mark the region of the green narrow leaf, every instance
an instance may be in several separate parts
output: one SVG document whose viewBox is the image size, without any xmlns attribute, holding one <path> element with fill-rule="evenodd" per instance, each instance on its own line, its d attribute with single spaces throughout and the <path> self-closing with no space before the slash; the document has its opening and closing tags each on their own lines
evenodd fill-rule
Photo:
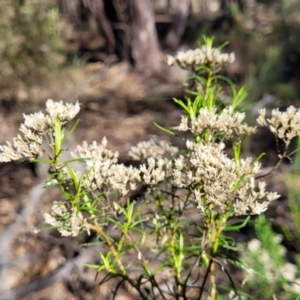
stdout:
<svg viewBox="0 0 300 300">
<path fill-rule="evenodd" d="M 237 93 L 236 90 L 236 85 L 228 78 L 222 75 L 216 75 L 212 77 L 214 78 L 212 79 L 220 79 L 224 81 L 229 84 L 229 85 L 231 89 L 233 98 L 235 97 Z"/>
<path fill-rule="evenodd" d="M 234 97 L 233 99 L 232 106 L 235 107 L 239 106 L 246 98 L 248 95 L 248 93 L 246 89 L 246 85 L 242 86 Z"/>
<path fill-rule="evenodd" d="M 165 132 L 171 135 L 175 135 L 176 134 L 172 131 L 171 130 L 159 125 L 155 122 L 154 123 L 154 124 L 156 127 L 164 132 Z"/>
<path fill-rule="evenodd" d="M 173 101 L 181 106 L 184 110 L 188 112 L 188 105 L 187 107 L 181 99 L 173 98 Z"/>
<path fill-rule="evenodd" d="M 99 265 L 91 264 L 84 264 L 86 267 L 94 269 L 99 269 Z"/>
<path fill-rule="evenodd" d="M 63 140 L 64 143 L 70 136 L 74 131 L 78 125 L 80 121 L 79 119 L 77 120 L 76 121 L 74 125 L 73 125 L 71 129 L 68 133 Z"/>
<path fill-rule="evenodd" d="M 191 80 L 197 80 L 199 82 L 204 86 L 206 85 L 207 79 L 206 79 L 203 77 L 197 74 L 193 74 L 193 75 L 188 76 L 186 80 L 183 82 L 189 82 Z M 203 69 L 207 70 L 206 66 L 205 68 L 203 67 L 198 67 L 197 70 L 201 70 Z"/>
<path fill-rule="evenodd" d="M 227 224 L 224 230 L 227 231 L 237 231 L 246 226 L 248 223 L 251 217 L 249 216 L 247 216 L 244 220 L 236 219 L 227 221 Z"/>
</svg>

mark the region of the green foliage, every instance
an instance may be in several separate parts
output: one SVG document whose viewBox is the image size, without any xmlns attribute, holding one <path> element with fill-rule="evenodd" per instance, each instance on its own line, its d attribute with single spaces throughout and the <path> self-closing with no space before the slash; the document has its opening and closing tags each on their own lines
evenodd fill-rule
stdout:
<svg viewBox="0 0 300 300">
<path fill-rule="evenodd" d="M 0 90 L 12 90 L 20 87 L 27 88 L 35 84 L 46 83 L 51 73 L 57 69 L 63 58 L 61 51 L 62 47 L 62 42 L 59 31 L 59 16 L 58 9 L 48 1 L 34 0 L 28 0 L 24 1 L 18 0 L 5 0 L 1 2 L 0 19 L 0 67 L 1 71 L 0 78 Z"/>
<path fill-rule="evenodd" d="M 299 270 L 296 265 L 287 262 L 286 257 L 286 250 L 281 244 L 282 237 L 274 233 L 270 223 L 263 215 L 260 215 L 254 222 L 255 231 L 258 239 L 249 242 L 247 250 L 242 255 L 242 260 L 247 267 L 248 265 L 244 288 L 243 290 L 251 295 L 251 299 L 285 299 L 289 300 L 298 299 L 299 286 Z"/>
<path fill-rule="evenodd" d="M 297 151 L 294 157 L 294 165 L 292 170 L 286 176 L 286 183 L 288 190 L 288 203 L 291 215 L 291 219 L 292 223 L 290 224 L 284 224 L 282 228 L 286 236 L 290 243 L 292 243 L 295 248 L 300 252 L 300 209 L 299 211 L 300 203 L 300 179 L 299 175 L 300 165 L 300 155 Z M 300 146 L 300 138 L 297 139 L 297 144 L 296 149 Z"/>
</svg>

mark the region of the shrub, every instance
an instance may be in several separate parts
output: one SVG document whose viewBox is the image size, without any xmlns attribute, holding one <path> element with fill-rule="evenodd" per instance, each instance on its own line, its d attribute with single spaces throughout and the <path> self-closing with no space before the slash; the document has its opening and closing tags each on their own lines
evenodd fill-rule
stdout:
<svg viewBox="0 0 300 300">
<path fill-rule="evenodd" d="M 46 186 L 58 188 L 63 196 L 63 201 L 54 201 L 51 212 L 44 215 L 46 223 L 55 228 L 64 236 L 75 236 L 83 232 L 95 232 L 100 242 L 107 246 L 107 252 L 100 254 L 100 263 L 88 265 L 106 273 L 103 282 L 115 277 L 121 278 L 116 290 L 124 284 L 140 299 L 217 299 L 222 293 L 228 294 L 228 286 L 216 276 L 220 270 L 226 273 L 229 283 L 232 297 L 238 297 L 244 294 L 235 287 L 228 264 L 239 264 L 227 254 L 238 249 L 234 239 L 226 235 L 226 231 L 236 231 L 246 225 L 251 215 L 259 215 L 266 211 L 270 202 L 280 196 L 276 192 L 267 191 L 265 182 L 259 180 L 261 170 L 260 157 L 254 158 L 241 158 L 242 144 L 245 137 L 254 133 L 258 129 L 245 123 L 246 113 L 241 111 L 243 102 L 247 95 L 245 87 L 238 89 L 229 79 L 217 74 L 221 68 L 234 60 L 234 54 L 221 53 L 221 47 L 213 48 L 213 38 L 204 37 L 205 43 L 197 49 L 179 53 L 174 57 L 168 57 L 169 64 L 189 69 L 194 73 L 189 77 L 191 98 L 174 100 L 183 110 L 181 124 L 172 128 L 164 128 L 158 125 L 160 129 L 185 141 L 185 147 L 179 148 L 167 142 L 154 139 L 134 145 L 129 152 L 131 158 L 140 162 L 139 166 L 135 167 L 118 163 L 118 153 L 107 149 L 107 139 L 89 144 L 83 142 L 72 154 L 73 160 L 61 161 L 61 156 L 64 151 L 63 144 L 68 137 L 65 131 L 66 124 L 76 116 L 80 109 L 79 103 L 67 104 L 50 100 L 46 101 L 46 114 L 40 112 L 24 116 L 24 122 L 20 128 L 21 134 L 5 145 L 0 147 L 0 162 L 23 159 L 28 159 L 51 165 Z M 276 167 L 290 155 L 289 146 L 291 139 L 300 135 L 300 111 L 291 106 L 286 112 L 273 111 L 268 119 L 265 110 L 259 110 L 258 124 L 269 128 L 285 145 L 283 152 L 279 153 Z M 75 161 L 84 165 L 84 171 L 73 169 L 70 164 Z M 53 151 L 49 152 L 42 145 L 46 140 Z M 156 243 L 147 244 L 147 239 L 151 234 Z M 145 193 L 139 197 L 133 197 L 137 191 Z M 76 122 L 71 131 L 77 127 Z"/>
<path fill-rule="evenodd" d="M 0 90 L 7 90 L 15 89 L 20 87 L 27 88 L 35 84 L 45 83 L 49 78 L 49 74 L 56 69 L 62 61 L 63 57 L 60 52 L 62 41 L 59 34 L 58 11 L 56 8 L 52 7 L 50 1 L 28 0 L 24 1 L 16 0 L 5 0 L 1 2 L 0 19 L 0 66 L 1 70 L 0 81 Z"/>
</svg>

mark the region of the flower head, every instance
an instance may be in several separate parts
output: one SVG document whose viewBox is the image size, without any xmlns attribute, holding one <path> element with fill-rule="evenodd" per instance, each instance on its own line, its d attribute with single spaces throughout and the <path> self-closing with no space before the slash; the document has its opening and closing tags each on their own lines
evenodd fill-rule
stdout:
<svg viewBox="0 0 300 300">
<path fill-rule="evenodd" d="M 219 115 L 217 112 L 216 106 L 210 110 L 206 108 L 200 108 L 197 118 L 191 119 L 190 120 L 186 117 L 182 117 L 181 123 L 176 129 L 181 131 L 185 131 L 189 130 L 196 136 L 200 136 L 204 134 L 207 130 L 210 130 L 210 134 L 211 140 L 215 135 L 222 136 L 222 141 L 228 140 L 235 136 L 241 138 L 246 135 L 250 135 L 256 132 L 256 127 L 249 126 L 249 125 L 243 122 L 245 118 L 245 113 L 236 112 L 231 105 L 223 110 Z"/>
<path fill-rule="evenodd" d="M 67 207 L 62 203 L 55 201 L 52 206 L 51 214 L 47 213 L 44 214 L 45 223 L 50 225 L 54 227 L 57 227 L 62 236 L 77 236 L 84 227 L 84 221 L 85 221 L 81 212 L 77 212 L 73 207 L 72 211 L 68 211 Z"/>
<path fill-rule="evenodd" d="M 178 66 L 183 69 L 195 69 L 199 66 L 207 66 L 211 67 L 216 70 L 223 66 L 234 62 L 235 58 L 234 53 L 226 54 L 228 53 L 221 53 L 220 49 L 211 47 L 207 45 L 203 45 L 199 48 L 192 50 L 182 51 L 178 52 L 176 56 L 172 56 L 168 55 L 167 60 L 168 65 L 172 66 L 173 65 Z"/>
<path fill-rule="evenodd" d="M 43 141 L 46 134 L 53 130 L 56 118 L 59 118 L 62 124 L 65 124 L 76 116 L 80 109 L 78 101 L 74 104 L 68 103 L 64 104 L 62 101 L 58 102 L 55 102 L 49 98 L 46 103 L 46 108 L 47 114 L 40 112 L 27 115 L 23 113 L 24 120 L 19 129 L 22 134 L 14 138 L 12 144 L 8 142 L 6 145 L 0 146 L 0 162 L 7 162 L 22 159 L 33 159 L 38 157 L 43 151 Z"/>
<path fill-rule="evenodd" d="M 107 140 L 105 136 L 100 144 L 94 141 L 91 145 L 84 141 L 82 145 L 77 146 L 77 150 L 72 153 L 73 158 L 84 158 L 86 165 L 86 175 L 83 182 L 86 189 L 91 192 L 91 191 L 107 189 L 117 190 L 122 195 L 126 195 L 130 190 L 134 190 L 138 181 L 140 180 L 139 171 L 131 166 L 128 167 L 123 164 L 118 164 L 118 152 L 114 152 L 106 148 L 107 144 Z"/>
<path fill-rule="evenodd" d="M 284 141 L 287 147 L 293 138 L 300 135 L 300 110 L 295 108 L 294 106 L 289 106 L 285 112 L 281 112 L 278 108 L 273 110 L 272 109 L 272 114 L 271 118 L 266 118 L 266 110 L 264 109 L 259 110 L 259 116 L 257 119 L 257 123 L 262 126 L 268 127 L 273 134 L 280 139 Z"/>
</svg>

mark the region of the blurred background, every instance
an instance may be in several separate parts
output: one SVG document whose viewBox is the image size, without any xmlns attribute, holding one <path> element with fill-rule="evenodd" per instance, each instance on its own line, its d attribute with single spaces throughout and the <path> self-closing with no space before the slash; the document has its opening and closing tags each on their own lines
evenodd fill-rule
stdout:
<svg viewBox="0 0 300 300">
<path fill-rule="evenodd" d="M 300 4 L 298 0 L 83 0 L 1 0 L 0 12 L 0 143 L 4 144 L 15 136 L 22 121 L 22 114 L 43 110 L 46 99 L 74 102 L 78 99 L 81 104 L 80 123 L 74 138 L 69 141 L 68 150 L 85 139 L 89 142 L 107 137 L 111 149 L 120 151 L 121 162 L 128 163 L 127 152 L 132 145 L 155 136 L 171 139 L 156 128 L 153 121 L 165 127 L 178 125 L 180 113 L 172 101 L 172 97 L 183 97 L 185 92 L 181 84 L 188 73 L 166 65 L 166 54 L 174 54 L 180 50 L 194 49 L 205 34 L 215 36 L 215 46 L 229 41 L 224 51 L 235 52 L 236 61 L 222 72 L 239 86 L 246 85 L 249 93 L 248 103 L 254 117 L 256 109 L 264 107 L 284 109 L 290 105 L 300 107 L 299 97 L 300 81 Z M 33 233 L 35 228 L 43 225 L 42 214 L 50 209 L 52 203 L 58 196 L 55 191 L 44 191 L 43 183 L 48 170 L 22 161 L 0 165 L 0 300 L 9 299 L 110 299 L 110 286 L 99 287 L 95 278 L 95 272 L 84 267 L 85 262 L 97 261 L 99 249 L 96 245 L 91 251 L 79 245 L 93 241 L 93 237 L 62 238 L 55 230 Z M 284 236 L 283 243 L 287 252 L 286 260 L 296 262 L 300 244 L 299 240 L 300 217 L 292 212 L 287 200 L 291 188 L 286 179 L 286 172 L 291 172 L 291 165 L 287 162 L 282 168 L 268 179 L 270 189 L 280 193 L 283 197 L 272 204 L 267 215 L 272 219 L 273 229 Z M 248 144 L 244 151 L 255 155 L 268 150 L 272 153 L 262 161 L 267 166 L 273 165 L 277 158 L 274 139 L 264 131 L 260 131 Z M 248 242 L 255 233 L 254 228 L 249 228 L 237 237 L 239 241 Z M 116 299 L 134 299 L 132 295 L 124 289 Z M 251 292 L 256 287 L 247 287 Z M 296 172 L 292 178 L 298 178 Z"/>
</svg>

